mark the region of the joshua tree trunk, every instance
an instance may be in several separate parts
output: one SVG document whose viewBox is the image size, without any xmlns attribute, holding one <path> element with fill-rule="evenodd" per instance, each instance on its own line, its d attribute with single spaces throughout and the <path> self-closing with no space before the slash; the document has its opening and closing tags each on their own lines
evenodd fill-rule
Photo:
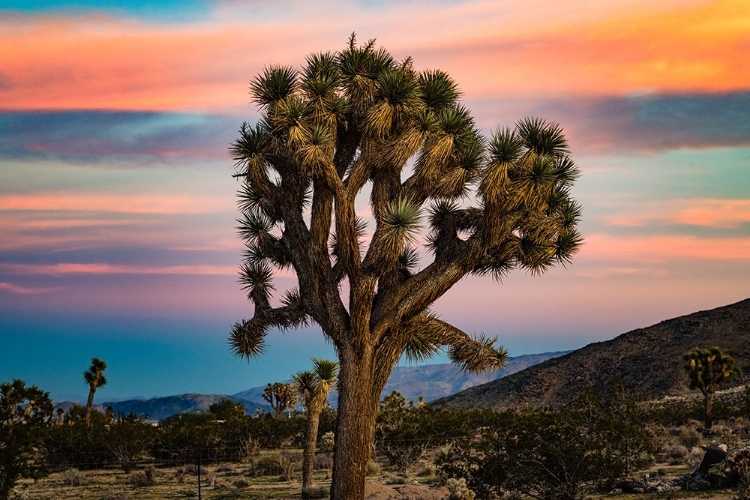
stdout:
<svg viewBox="0 0 750 500">
<path fill-rule="evenodd" d="M 308 498 L 308 491 L 312 484 L 318 429 L 322 408 L 309 408 L 307 418 L 307 438 L 304 445 L 303 456 L 302 485 L 302 498 Z"/>
<path fill-rule="evenodd" d="M 706 392 L 704 395 L 704 404 L 705 416 L 704 427 L 711 430 L 713 421 L 712 412 L 712 408 L 713 398 L 714 394 L 710 392 Z"/>
<path fill-rule="evenodd" d="M 361 352 L 355 354 L 354 349 L 342 350 L 338 389 L 339 390 L 338 411 L 332 480 L 331 500 L 348 500 L 364 498 L 364 487 L 368 461 L 371 455 L 376 420 L 382 386 L 374 380 L 374 351 L 366 346 Z"/>
<path fill-rule="evenodd" d="M 95 391 L 94 389 L 90 389 L 87 400 L 86 408 L 85 413 L 85 425 L 87 428 L 91 428 L 91 416 L 92 410 Z"/>
</svg>

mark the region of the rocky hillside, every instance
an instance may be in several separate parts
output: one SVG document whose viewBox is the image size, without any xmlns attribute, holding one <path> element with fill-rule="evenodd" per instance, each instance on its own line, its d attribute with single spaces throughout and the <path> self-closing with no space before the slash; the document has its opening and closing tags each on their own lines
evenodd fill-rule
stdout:
<svg viewBox="0 0 750 500">
<path fill-rule="evenodd" d="M 631 331 L 608 341 L 591 344 L 562 356 L 551 359 L 514 374 L 461 392 L 434 402 L 460 408 L 483 407 L 500 409 L 528 404 L 534 407 L 550 405 L 558 406 L 575 399 L 582 389 L 593 386 L 605 390 L 620 379 L 632 393 L 655 397 L 690 394 L 682 364 L 682 355 L 695 346 L 706 347 L 717 345 L 739 362 L 746 379 L 750 374 L 750 298 L 735 304 L 667 320 L 652 326 Z"/>
</svg>

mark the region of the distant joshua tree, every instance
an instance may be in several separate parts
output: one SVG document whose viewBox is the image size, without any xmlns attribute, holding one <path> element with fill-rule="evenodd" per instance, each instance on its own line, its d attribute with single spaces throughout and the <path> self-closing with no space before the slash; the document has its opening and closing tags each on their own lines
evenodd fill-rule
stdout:
<svg viewBox="0 0 750 500">
<path fill-rule="evenodd" d="M 307 412 L 307 425 L 303 456 L 302 481 L 302 497 L 305 498 L 312 483 L 312 479 L 318 430 L 321 413 L 327 402 L 327 398 L 337 379 L 339 369 L 339 365 L 336 361 L 313 358 L 313 370 L 301 371 L 292 377 Z"/>
<path fill-rule="evenodd" d="M 97 389 L 107 384 L 107 381 L 104 372 L 107 366 L 104 361 L 94 356 L 91 361 L 91 365 L 88 370 L 83 373 L 84 379 L 89 388 L 89 392 L 86 406 L 85 423 L 88 429 L 91 425 L 91 414 L 93 403 L 94 395 Z"/>
<path fill-rule="evenodd" d="M 717 346 L 707 348 L 694 348 L 683 355 L 684 366 L 689 378 L 690 388 L 700 390 L 704 397 L 705 423 L 705 428 L 710 429 L 713 423 L 712 406 L 714 394 L 720 387 L 722 383 L 740 375 L 740 370 L 736 367 L 734 358 L 727 355 Z"/>
<path fill-rule="evenodd" d="M 263 397 L 271 406 L 273 410 L 273 416 L 275 420 L 279 420 L 283 411 L 289 408 L 293 408 L 297 400 L 295 388 L 290 384 L 277 382 L 273 384 L 269 383 L 264 390 Z"/>
</svg>

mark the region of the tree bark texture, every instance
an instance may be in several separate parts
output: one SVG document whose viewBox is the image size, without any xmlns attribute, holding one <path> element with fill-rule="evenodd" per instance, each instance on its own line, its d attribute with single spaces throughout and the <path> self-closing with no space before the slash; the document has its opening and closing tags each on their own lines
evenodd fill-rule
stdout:
<svg viewBox="0 0 750 500">
<path fill-rule="evenodd" d="M 339 392 L 339 402 L 331 493 L 330 500 L 355 500 L 364 498 L 364 488 L 368 461 L 371 457 L 377 413 L 379 405 L 380 386 L 373 389 L 374 379 L 374 350 L 366 349 L 359 353 L 343 352 L 338 388 Z M 348 358 L 346 363 L 344 357 Z"/>
</svg>

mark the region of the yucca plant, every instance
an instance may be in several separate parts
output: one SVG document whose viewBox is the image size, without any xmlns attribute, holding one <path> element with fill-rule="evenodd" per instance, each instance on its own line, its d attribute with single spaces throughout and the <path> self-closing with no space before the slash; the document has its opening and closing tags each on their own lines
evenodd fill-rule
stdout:
<svg viewBox="0 0 750 500">
<path fill-rule="evenodd" d="M 493 338 L 471 336 L 431 314 L 430 306 L 466 275 L 490 274 L 499 279 L 517 267 L 537 274 L 572 258 L 582 241 L 577 229 L 581 210 L 569 192 L 577 173 L 560 126 L 537 118 L 521 119 L 514 128 L 497 130 L 488 140 L 479 132 L 469 111 L 459 102 L 460 92 L 452 77 L 439 70 L 417 70 L 410 58 L 399 62 L 372 40 L 360 46 L 353 35 L 343 51 L 310 55 L 299 71 L 283 66 L 271 66 L 252 81 L 249 88 L 262 116 L 256 125 L 243 124 L 230 152 L 236 163 L 235 177 L 241 180 L 239 232 L 247 247 L 240 281 L 254 307 L 253 318 L 235 323 L 229 340 L 236 355 L 249 358 L 262 354 L 266 335 L 271 328 L 289 329 L 316 322 L 340 356 L 339 399 L 331 499 L 362 499 L 367 462 L 372 444 L 380 394 L 396 362 L 406 353 L 411 359 L 424 359 L 447 347 L 452 360 L 468 370 L 500 369 L 508 354 Z M 299 288 L 289 292 L 279 306 L 273 303 L 273 269 L 287 268 L 295 273 Z M 369 244 L 363 244 L 365 226 L 354 205 L 363 188 L 370 193 Z M 343 284 L 348 285 L 348 298 L 341 295 Z M 422 243 L 431 254 L 419 250 Z"/>
</svg>

